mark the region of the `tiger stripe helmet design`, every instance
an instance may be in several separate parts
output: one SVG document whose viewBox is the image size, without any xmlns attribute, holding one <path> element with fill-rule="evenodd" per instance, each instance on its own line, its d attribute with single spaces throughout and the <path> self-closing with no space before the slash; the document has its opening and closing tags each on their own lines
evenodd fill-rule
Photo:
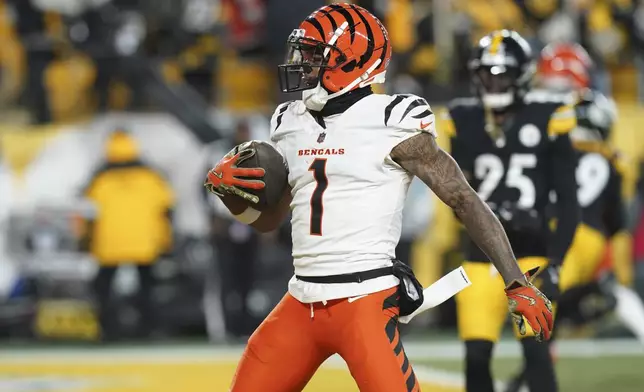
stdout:
<svg viewBox="0 0 644 392">
<path fill-rule="evenodd" d="M 590 76 L 593 65 L 591 58 L 587 51 L 580 44 L 560 43 L 548 44 L 543 50 L 542 50 L 537 69 L 539 81 L 542 87 L 552 90 L 561 92 L 576 91 L 590 87 Z"/>
<path fill-rule="evenodd" d="M 353 4 L 339 3 L 322 7 L 312 13 L 290 35 L 287 42 L 288 52 L 285 64 L 279 65 L 280 88 L 284 92 L 302 91 L 322 86 L 332 96 L 338 96 L 355 89 L 376 83 L 384 83 L 385 73 L 391 57 L 392 50 L 386 29 L 378 19 L 364 8 Z"/>
</svg>

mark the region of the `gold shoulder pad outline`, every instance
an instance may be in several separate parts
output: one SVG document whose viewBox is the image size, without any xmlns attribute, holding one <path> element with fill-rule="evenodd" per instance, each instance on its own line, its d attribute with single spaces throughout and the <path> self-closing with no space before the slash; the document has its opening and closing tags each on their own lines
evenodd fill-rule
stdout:
<svg viewBox="0 0 644 392">
<path fill-rule="evenodd" d="M 572 143 L 574 148 L 580 151 L 590 153 L 596 153 L 601 155 L 608 160 L 612 162 L 619 154 L 611 145 L 606 142 L 600 141 L 573 141 Z"/>
<path fill-rule="evenodd" d="M 592 153 L 599 154 L 609 161 L 611 165 L 619 175 L 624 176 L 632 175 L 634 164 L 637 164 L 631 158 L 608 143 L 604 142 L 584 142 L 579 141 L 573 142 L 573 146 L 578 150 L 587 153 Z"/>
<path fill-rule="evenodd" d="M 453 120 L 448 109 L 444 108 L 437 113 L 438 114 L 437 118 L 438 122 L 437 127 L 439 132 L 446 136 L 446 137 L 451 138 L 456 136 L 456 128 Z"/>
<path fill-rule="evenodd" d="M 628 176 L 632 170 L 633 162 L 628 156 L 619 151 L 614 150 L 611 158 L 611 163 L 617 172 L 622 176 Z"/>
<path fill-rule="evenodd" d="M 554 137 L 566 134 L 573 130 L 577 125 L 577 119 L 574 105 L 568 104 L 567 105 L 563 105 L 556 109 L 550 118 L 547 129 L 549 137 Z"/>
</svg>

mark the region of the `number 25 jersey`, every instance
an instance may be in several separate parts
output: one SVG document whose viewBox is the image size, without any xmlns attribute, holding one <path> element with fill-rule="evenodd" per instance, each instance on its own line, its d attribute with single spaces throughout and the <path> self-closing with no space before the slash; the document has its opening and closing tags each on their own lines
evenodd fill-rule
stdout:
<svg viewBox="0 0 644 392">
<path fill-rule="evenodd" d="M 562 153 L 558 147 L 565 141 L 571 161 L 570 174 L 574 177 L 574 156 L 567 133 L 576 126 L 576 116 L 573 107 L 565 104 L 562 98 L 534 91 L 527 96 L 524 104 L 516 109 L 512 117 L 506 120 L 501 143 L 497 143 L 486 131 L 486 113 L 478 99 L 457 99 L 451 105 L 445 121 L 446 133 L 451 136 L 451 152 L 472 186 L 500 219 L 508 236 L 516 257 L 546 256 L 548 252 L 549 230 L 546 212 L 550 191 L 554 190 L 558 175 L 555 156 Z M 465 251 L 467 261 L 489 261 L 486 255 L 470 240 Z M 574 178 L 569 188 L 574 192 Z"/>
<path fill-rule="evenodd" d="M 413 95 L 397 96 L 370 94 L 355 103 L 342 113 L 326 117 L 318 122 L 300 100 L 278 106 L 271 120 L 271 142 L 284 157 L 289 170 L 288 181 L 291 188 L 292 231 L 295 274 L 302 276 L 326 276 L 366 271 L 392 265 L 401 231 L 404 201 L 412 176 L 390 159 L 389 154 L 394 147 L 408 138 L 423 132 L 435 134 L 434 116 L 425 100 Z M 317 284 L 300 281 L 294 277 L 289 284 L 289 293 L 302 302 L 313 302 L 362 295 L 396 286 L 399 280 L 391 275 L 358 283 L 336 284 Z"/>
</svg>

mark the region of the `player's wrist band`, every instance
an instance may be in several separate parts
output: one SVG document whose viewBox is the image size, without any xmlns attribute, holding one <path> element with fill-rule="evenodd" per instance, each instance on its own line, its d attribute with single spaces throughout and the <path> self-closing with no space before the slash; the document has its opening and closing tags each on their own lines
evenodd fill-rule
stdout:
<svg viewBox="0 0 644 392">
<path fill-rule="evenodd" d="M 234 216 L 235 219 L 242 223 L 250 225 L 251 224 L 258 220 L 261 214 L 261 212 L 251 207 L 247 207 L 245 211 L 240 214 Z"/>
</svg>

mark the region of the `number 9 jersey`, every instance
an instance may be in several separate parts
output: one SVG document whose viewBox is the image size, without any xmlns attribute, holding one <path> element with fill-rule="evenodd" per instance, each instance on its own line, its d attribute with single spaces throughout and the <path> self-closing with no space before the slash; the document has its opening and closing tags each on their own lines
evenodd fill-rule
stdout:
<svg viewBox="0 0 644 392">
<path fill-rule="evenodd" d="M 392 149 L 403 141 L 422 132 L 435 133 L 434 116 L 426 100 L 413 95 L 395 95 L 369 94 L 341 113 L 322 117 L 306 109 L 302 101 L 287 102 L 278 107 L 271 120 L 271 142 L 284 157 L 289 170 L 288 181 L 291 188 L 292 232 L 295 276 L 326 276 L 359 272 L 391 266 L 401 231 L 403 206 L 412 176 L 389 158 Z M 289 293 L 302 303 L 307 303 L 362 295 L 394 287 L 398 284 L 398 279 L 390 274 L 358 283 L 321 284 L 301 281 L 294 276 L 289 285 Z"/>
<path fill-rule="evenodd" d="M 614 102 L 598 92 L 590 90 L 584 90 L 579 97 L 576 107 L 578 127 L 570 134 L 572 142 L 579 155 L 579 160 L 576 175 L 578 186 L 578 197 L 579 203 L 582 208 L 582 223 L 601 233 L 604 237 L 610 237 L 624 228 L 621 190 L 622 186 L 622 176 L 621 172 L 625 163 L 618 153 L 609 146 L 608 141 L 613 126 L 616 120 L 616 110 Z"/>
<path fill-rule="evenodd" d="M 536 256 L 563 259 L 569 245 L 571 238 L 553 246 L 546 209 L 551 191 L 570 193 L 574 199 L 573 209 L 576 204 L 574 170 L 576 161 L 568 133 L 576 126 L 576 114 L 573 106 L 567 104 L 566 96 L 533 90 L 525 96 L 524 102 L 511 112 L 501 127 L 501 132 L 495 134 L 486 130 L 488 119 L 486 111 L 478 99 L 456 99 L 449 105 L 444 124 L 446 133 L 451 136 L 451 154 L 460 166 L 471 185 L 497 216 L 504 227 L 517 258 Z M 465 251 L 465 260 L 487 262 L 489 258 L 470 240 Z M 570 178 L 564 179 L 564 171 Z"/>
<path fill-rule="evenodd" d="M 598 231 L 605 237 L 609 238 L 625 227 L 624 218 L 622 192 L 622 163 L 619 156 L 608 148 L 593 149 L 585 147 L 579 147 L 579 163 L 576 174 L 578 186 L 578 197 L 582 212 L 582 223 Z"/>
</svg>

